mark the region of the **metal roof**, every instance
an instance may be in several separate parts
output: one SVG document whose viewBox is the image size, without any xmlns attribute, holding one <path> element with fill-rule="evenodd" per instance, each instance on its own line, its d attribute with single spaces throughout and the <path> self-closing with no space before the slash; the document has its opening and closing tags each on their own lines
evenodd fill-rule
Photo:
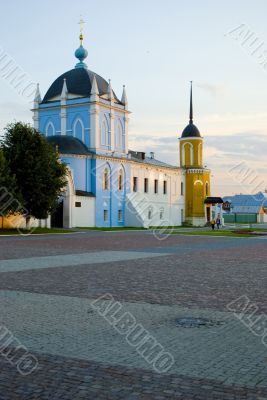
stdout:
<svg viewBox="0 0 267 400">
<path fill-rule="evenodd" d="M 223 199 L 220 197 L 206 197 L 205 201 L 203 202 L 206 204 L 221 204 L 223 203 Z"/>
<path fill-rule="evenodd" d="M 129 154 L 131 155 L 131 159 L 126 157 L 128 156 L 120 157 L 113 154 L 104 154 L 99 153 L 91 152 L 83 142 L 76 138 L 72 136 L 68 135 L 56 135 L 54 136 L 48 136 L 47 139 L 50 144 L 58 149 L 59 153 L 63 155 L 66 154 L 84 155 L 86 156 L 90 155 L 110 157 L 117 159 L 121 159 L 138 162 L 139 163 L 144 164 L 161 167 L 180 169 L 178 168 L 180 167 L 171 165 L 151 157 L 146 157 L 144 152 L 136 152 L 129 150 Z"/>
<path fill-rule="evenodd" d="M 260 192 L 259 193 L 252 195 L 243 195 L 243 194 L 232 196 L 227 196 L 223 198 L 224 202 L 226 202 L 227 201 L 231 203 L 231 210 L 232 212 L 243 213 L 241 212 L 250 213 L 258 213 L 262 207 L 267 208 L 267 199 L 264 193 Z"/>
<path fill-rule="evenodd" d="M 189 123 L 184 129 L 182 133 L 182 138 L 191 137 L 201 137 L 201 135 L 198 129 L 193 123 Z"/>
<path fill-rule="evenodd" d="M 57 135 L 53 136 L 48 136 L 47 139 L 50 144 L 54 146 L 58 146 L 58 150 L 60 154 L 69 154 L 86 155 L 93 154 L 88 149 L 84 143 L 78 139 L 72 136 L 64 135 Z"/>
<path fill-rule="evenodd" d="M 95 195 L 91 192 L 89 192 L 81 190 L 76 190 L 75 194 L 78 196 L 89 197 L 95 197 Z"/>
<path fill-rule="evenodd" d="M 162 167 L 173 168 L 180 168 L 156 159 L 153 157 L 146 157 L 144 152 L 137 152 L 130 150 L 129 149 L 129 153 L 131 154 L 131 159 L 140 163 L 151 165 Z M 140 155 L 144 155 L 144 158 L 140 157 Z"/>
<path fill-rule="evenodd" d="M 68 92 L 82 97 L 89 97 L 91 94 L 91 92 L 94 76 L 96 77 L 99 93 L 100 96 L 108 93 L 108 83 L 105 79 L 91 71 L 85 68 L 76 68 L 66 72 L 58 77 L 52 84 L 49 88 L 43 99 L 42 103 L 48 102 L 52 100 L 56 97 L 61 95 L 64 79 L 66 79 L 66 83 Z M 116 96 L 113 91 L 116 102 L 121 103 Z"/>
</svg>

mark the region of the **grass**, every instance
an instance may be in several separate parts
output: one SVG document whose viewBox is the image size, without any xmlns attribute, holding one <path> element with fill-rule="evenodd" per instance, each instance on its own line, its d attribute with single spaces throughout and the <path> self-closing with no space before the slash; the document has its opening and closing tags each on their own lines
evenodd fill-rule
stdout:
<svg viewBox="0 0 267 400">
<path fill-rule="evenodd" d="M 265 228 L 244 228 L 240 227 L 242 228 L 236 228 L 237 230 L 247 232 L 252 232 L 256 231 L 261 232 L 267 232 L 267 229 Z"/>
<path fill-rule="evenodd" d="M 83 230 L 101 231 L 116 231 L 139 230 L 147 230 L 147 228 L 145 228 L 139 227 L 141 228 L 133 227 L 76 227 L 76 229 Z"/>
<path fill-rule="evenodd" d="M 171 227 L 173 226 L 155 227 L 149 227 L 151 228 L 123 227 L 99 227 L 101 228 L 93 227 L 77 227 L 73 229 L 47 228 L 36 228 L 33 232 L 29 233 L 32 235 L 37 234 L 61 234 L 77 232 L 77 230 L 103 231 L 135 231 L 144 230 L 144 231 L 156 229 L 160 230 L 163 229 L 174 229 L 184 228 L 184 226 L 179 226 Z M 258 236 L 248 233 L 255 231 L 267 232 L 267 229 L 261 228 L 236 228 L 238 229 L 226 230 L 208 230 L 202 231 L 198 230 L 186 231 L 180 231 L 170 232 L 170 234 L 187 235 L 215 236 L 241 237 L 256 237 Z M 7 229 L 0 229 L 0 235 L 8 235 L 29 234 L 27 230 Z M 246 234 L 238 233 L 241 231 L 244 232 L 249 232 Z"/>
<path fill-rule="evenodd" d="M 75 232 L 76 231 L 64 229 L 51 228 L 40 228 L 38 227 L 29 234 L 56 234 L 71 233 Z M 16 230 L 18 229 L 0 229 L 0 236 L 3 235 L 15 235 L 22 234 L 26 235 L 30 233 L 29 232 L 28 230 L 24 229 Z"/>
<path fill-rule="evenodd" d="M 244 238 L 251 237 L 255 237 L 255 235 L 251 234 L 244 234 L 238 233 L 234 231 L 230 230 L 219 230 L 215 231 L 209 230 L 211 231 L 201 231 L 195 232 L 197 231 L 192 231 L 188 232 L 188 231 L 173 232 L 170 234 L 187 235 L 195 235 L 200 236 L 198 235 L 205 236 L 218 236 L 237 237 L 246 237 Z"/>
<path fill-rule="evenodd" d="M 166 229 L 173 229 L 188 228 L 189 226 L 164 226 L 158 225 L 160 226 L 150 226 L 149 229 L 154 229 L 152 230 L 157 229 L 155 230 L 159 229 L 157 230 Z"/>
<path fill-rule="evenodd" d="M 118 231 L 139 230 L 152 230 L 171 229 L 176 229 L 185 228 L 188 226 L 150 226 L 149 228 L 137 227 L 76 227 L 76 229 L 83 230 L 102 231 Z M 193 227 L 196 228 L 198 227 Z"/>
</svg>

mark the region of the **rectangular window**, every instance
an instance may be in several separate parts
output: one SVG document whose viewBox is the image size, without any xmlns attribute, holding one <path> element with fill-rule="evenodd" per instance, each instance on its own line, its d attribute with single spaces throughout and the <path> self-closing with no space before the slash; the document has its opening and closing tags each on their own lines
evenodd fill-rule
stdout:
<svg viewBox="0 0 267 400">
<path fill-rule="evenodd" d="M 164 217 L 164 211 L 162 208 L 160 211 L 160 219 L 161 221 Z"/>
<path fill-rule="evenodd" d="M 121 222 L 123 221 L 123 217 L 122 210 L 118 210 L 118 221 Z"/>
<path fill-rule="evenodd" d="M 148 193 L 148 178 L 144 178 L 144 192 L 147 193 Z"/>
<path fill-rule="evenodd" d="M 167 182 L 165 179 L 163 182 L 163 194 L 167 194 Z"/>
<path fill-rule="evenodd" d="M 138 178 L 137 177 L 133 177 L 133 192 L 137 192 Z"/>
<path fill-rule="evenodd" d="M 155 180 L 154 183 L 154 193 L 157 194 L 158 192 L 158 180 Z"/>
<path fill-rule="evenodd" d="M 175 180 L 174 183 L 172 185 L 172 194 L 175 195 L 176 195 L 177 191 L 177 183 Z"/>
<path fill-rule="evenodd" d="M 81 202 L 75 202 L 75 207 L 81 207 Z"/>
<path fill-rule="evenodd" d="M 184 193 L 184 185 L 182 181 L 181 183 L 181 194 L 183 197 Z"/>
<path fill-rule="evenodd" d="M 104 222 L 108 222 L 108 210 L 104 210 Z"/>
</svg>

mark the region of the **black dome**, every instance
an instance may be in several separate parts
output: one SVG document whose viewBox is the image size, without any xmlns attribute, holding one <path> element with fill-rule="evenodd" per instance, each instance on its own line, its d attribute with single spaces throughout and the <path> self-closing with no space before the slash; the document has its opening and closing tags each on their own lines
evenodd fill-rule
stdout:
<svg viewBox="0 0 267 400">
<path fill-rule="evenodd" d="M 53 147 L 58 146 L 58 149 L 59 153 L 64 154 L 73 154 L 86 155 L 91 154 L 83 142 L 76 138 L 72 136 L 62 135 L 57 135 L 53 136 L 48 136 L 47 139 L 48 141 Z"/>
<path fill-rule="evenodd" d="M 85 68 L 75 68 L 66 72 L 57 78 L 52 84 L 45 95 L 43 99 L 42 103 L 46 103 L 55 97 L 61 95 L 63 83 L 64 79 L 66 79 L 67 88 L 69 93 L 75 94 L 81 97 L 90 97 L 91 91 L 94 75 L 96 79 L 100 96 L 108 92 L 108 83 L 105 79 L 91 71 Z M 120 102 L 114 92 L 114 96 L 117 102 L 121 103 Z"/>
<path fill-rule="evenodd" d="M 201 135 L 198 129 L 193 123 L 189 123 L 185 128 L 182 133 L 182 138 L 189 137 L 201 137 Z"/>
</svg>

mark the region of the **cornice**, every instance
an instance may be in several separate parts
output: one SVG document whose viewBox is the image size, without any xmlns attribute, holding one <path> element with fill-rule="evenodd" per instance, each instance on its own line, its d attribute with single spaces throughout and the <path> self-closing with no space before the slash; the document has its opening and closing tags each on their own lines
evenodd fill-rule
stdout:
<svg viewBox="0 0 267 400">
<path fill-rule="evenodd" d="M 60 153 L 61 158 L 80 158 L 85 159 L 83 158 L 92 159 L 99 159 L 103 160 L 108 161 L 118 162 L 122 164 L 130 164 L 143 168 L 152 170 L 163 171 L 170 171 L 178 173 L 179 172 L 180 174 L 183 170 L 183 168 L 179 167 L 175 167 L 159 166 L 151 164 L 144 164 L 132 159 L 116 157 L 112 157 L 107 155 L 91 154 L 86 155 L 70 154 L 64 154 Z"/>
</svg>

